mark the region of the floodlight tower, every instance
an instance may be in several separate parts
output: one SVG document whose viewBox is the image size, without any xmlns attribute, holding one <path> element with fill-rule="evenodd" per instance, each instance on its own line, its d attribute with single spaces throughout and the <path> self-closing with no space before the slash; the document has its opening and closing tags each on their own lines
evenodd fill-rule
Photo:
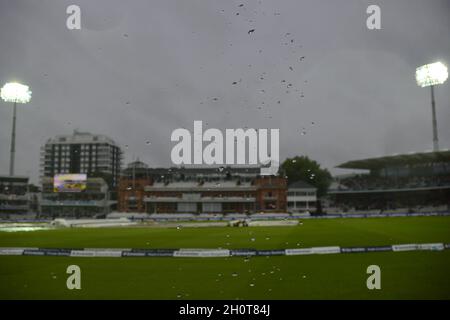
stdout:
<svg viewBox="0 0 450 320">
<path fill-rule="evenodd" d="M 16 116 L 16 107 L 17 103 L 28 103 L 31 98 L 31 92 L 28 86 L 18 83 L 14 82 L 12 83 L 7 83 L 1 88 L 0 95 L 2 99 L 6 102 L 13 102 L 13 119 L 11 139 L 10 160 L 10 166 L 9 171 L 10 177 L 14 175 L 15 146 Z"/>
<path fill-rule="evenodd" d="M 434 86 L 438 84 L 442 84 L 446 81 L 448 77 L 448 73 L 447 68 L 444 64 L 440 62 L 424 65 L 416 69 L 416 78 L 417 84 L 421 87 L 425 87 L 429 86 L 431 89 L 431 100 L 432 112 L 433 134 L 433 151 L 439 151 L 438 135 L 436 115 L 436 111 L 434 93 Z"/>
</svg>

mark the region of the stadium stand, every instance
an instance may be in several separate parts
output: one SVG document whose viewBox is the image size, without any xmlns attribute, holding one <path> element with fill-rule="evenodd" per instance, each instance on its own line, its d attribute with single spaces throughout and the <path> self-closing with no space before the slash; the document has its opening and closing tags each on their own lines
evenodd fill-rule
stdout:
<svg viewBox="0 0 450 320">
<path fill-rule="evenodd" d="M 346 212 L 365 211 L 369 213 L 426 212 L 440 212 L 449 211 L 450 207 L 450 150 L 405 154 L 351 161 L 341 164 L 336 168 L 366 170 L 368 173 L 348 175 L 336 178 L 329 191 L 329 212 Z"/>
</svg>

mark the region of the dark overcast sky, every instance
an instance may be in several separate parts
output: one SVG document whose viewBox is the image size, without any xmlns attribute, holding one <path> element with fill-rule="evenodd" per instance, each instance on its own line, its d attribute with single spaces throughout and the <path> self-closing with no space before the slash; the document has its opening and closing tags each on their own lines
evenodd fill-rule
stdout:
<svg viewBox="0 0 450 320">
<path fill-rule="evenodd" d="M 342 172 L 331 168 L 344 161 L 367 157 L 432 149 L 432 135 L 429 90 L 417 87 L 414 76 L 416 66 L 439 60 L 450 66 L 450 0 L 398 0 L 394 1 L 328 0 L 257 0 L 247 1 L 203 0 L 115 0 L 76 0 L 70 1 L 0 0 L 0 83 L 17 80 L 30 86 L 33 93 L 31 103 L 19 106 L 18 117 L 16 174 L 29 175 L 37 182 L 39 167 L 39 148 L 50 137 L 79 130 L 108 135 L 122 146 L 128 145 L 125 160 L 129 162 L 134 154 L 151 165 L 170 165 L 171 131 L 183 127 L 193 131 L 193 120 L 203 120 L 208 128 L 280 128 L 280 158 L 304 153 L 336 173 Z M 450 148 L 450 81 L 436 89 L 438 122 L 441 148 Z M 0 101 L 0 173 L 8 174 L 12 107 Z M 81 8 L 81 30 L 67 30 L 66 25 L 66 6 L 77 3 Z M 366 25 L 366 8 L 370 3 L 381 6 L 381 30 L 367 30 Z"/>
</svg>

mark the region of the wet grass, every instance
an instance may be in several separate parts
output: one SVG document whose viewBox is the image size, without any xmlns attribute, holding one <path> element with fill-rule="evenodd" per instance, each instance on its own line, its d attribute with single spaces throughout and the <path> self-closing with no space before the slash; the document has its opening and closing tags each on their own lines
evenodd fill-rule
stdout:
<svg viewBox="0 0 450 320">
<path fill-rule="evenodd" d="M 255 257 L 248 259 L 238 257 L 216 258 L 84 258 L 60 257 L 0 256 L 0 299 L 432 299 L 450 299 L 450 250 L 438 252 L 390 252 L 359 254 Z M 295 227 L 213 228 L 150 229 L 140 228 L 75 229 L 46 230 L 31 232 L 0 233 L 0 246 L 63 247 L 171 248 L 189 247 L 214 248 L 291 248 L 327 245 L 354 246 L 433 242 L 450 242 L 450 217 L 409 217 L 403 218 L 306 220 L 303 225 Z M 82 290 L 68 290 L 66 286 L 66 267 L 72 264 L 80 265 Z M 368 290 L 366 286 L 366 268 L 373 263 L 381 267 L 381 290 Z"/>
</svg>

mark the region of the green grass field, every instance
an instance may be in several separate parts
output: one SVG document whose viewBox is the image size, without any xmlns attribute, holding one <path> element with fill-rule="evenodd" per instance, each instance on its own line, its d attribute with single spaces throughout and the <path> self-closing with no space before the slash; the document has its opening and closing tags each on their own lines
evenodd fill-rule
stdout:
<svg viewBox="0 0 450 320">
<path fill-rule="evenodd" d="M 212 258 L 85 258 L 60 257 L 0 256 L 0 299 L 344 299 L 450 299 L 450 250 L 437 252 L 389 252 L 354 254 L 256 257 L 245 259 L 240 257 Z M 367 246 L 409 243 L 450 242 L 450 217 L 408 217 L 402 218 L 307 220 L 302 225 L 295 227 L 262 227 L 240 228 L 221 227 L 203 228 L 118 228 L 96 229 L 63 229 L 28 232 L 0 233 L 0 247 L 55 247 L 78 248 L 100 247 L 109 248 L 244 248 L 270 249 L 336 245 L 343 246 Z M 72 264 L 80 265 L 82 274 L 82 290 L 67 290 L 66 285 L 66 267 Z M 382 290 L 368 290 L 366 286 L 366 267 L 372 264 L 380 265 Z"/>
</svg>

